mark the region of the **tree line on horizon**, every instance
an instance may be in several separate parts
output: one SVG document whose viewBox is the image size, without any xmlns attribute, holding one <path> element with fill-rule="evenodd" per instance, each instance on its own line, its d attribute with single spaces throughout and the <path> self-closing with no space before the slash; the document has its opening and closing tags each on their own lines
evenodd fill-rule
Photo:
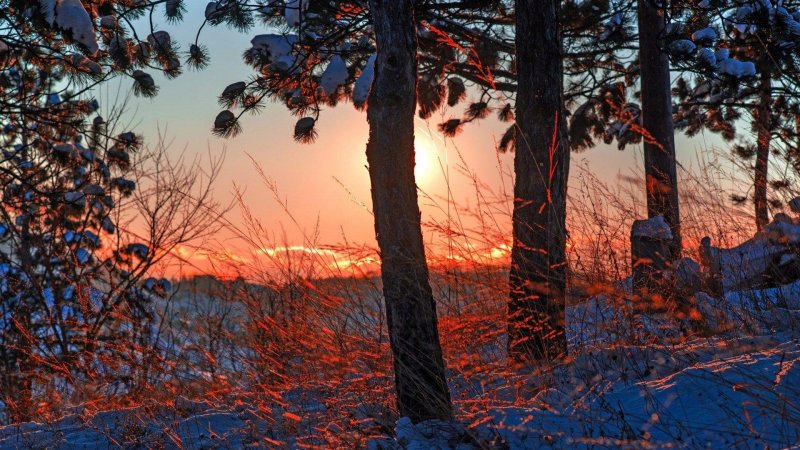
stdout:
<svg viewBox="0 0 800 450">
<path fill-rule="evenodd" d="M 152 18 L 156 12 L 175 24 L 193 4 L 179 0 L 40 1 L 0 0 L 0 94 L 3 122 L 3 216 L 0 231 L 14 249 L 1 257 L 0 269 L 14 275 L 0 289 L 0 356 L 4 401 L 14 421 L 29 420 L 34 409 L 28 364 L 37 364 L 31 354 L 44 354 L 42 365 L 61 368 L 64 384 L 71 384 L 69 366 L 126 378 L 145 387 L 147 374 L 129 370 L 143 353 L 116 355 L 128 363 L 111 368 L 113 345 L 97 345 L 105 339 L 132 339 L 148 320 L 149 297 L 168 290 L 163 280 L 147 278 L 147 272 L 169 246 L 209 233 L 199 224 L 215 216 L 206 190 L 185 172 L 175 171 L 165 185 L 201 186 L 197 199 L 138 192 L 131 160 L 142 144 L 132 132 L 113 133 L 90 98 L 92 88 L 113 77 L 131 77 L 135 95 L 156 96 L 159 92 L 151 71 L 177 78 L 185 67 L 200 69 L 214 62 L 201 41 L 205 25 L 251 30 L 260 21 L 271 32 L 254 36 L 242 59 L 255 70 L 250 80 L 230 83 L 218 97 L 223 110 L 214 118 L 213 133 L 227 138 L 241 132 L 239 117 L 258 112 L 270 101 L 280 102 L 298 119 L 293 131 L 297 142 L 312 142 L 323 112 L 346 100 L 365 112 L 370 131 L 366 149 L 399 413 L 415 421 L 453 418 L 423 240 L 414 170 L 414 119 L 449 107 L 462 112 L 438 125 L 445 137 L 493 114 L 508 126 L 496 150 L 514 152 L 513 240 L 508 288 L 508 353 L 513 362 L 524 364 L 560 360 L 568 354 L 564 320 L 567 295 L 567 186 L 571 151 L 584 151 L 599 142 L 643 145 L 647 218 L 663 217 L 671 231 L 668 260 L 676 260 L 682 253 L 675 133 L 717 132 L 745 162 L 754 160 L 752 194 L 734 196 L 737 202 L 751 201 L 758 230 L 781 205 L 776 192 L 792 188 L 789 175 L 770 181 L 770 158 L 779 158 L 795 171 L 800 170 L 798 72 L 800 50 L 800 2 L 762 0 L 640 1 L 424 0 L 224 0 L 207 2 L 197 38 L 182 51 L 166 29 L 157 29 Z M 168 244 L 151 246 L 116 238 L 115 207 L 131 196 L 151 212 L 150 231 Z M 96 293 L 85 280 L 106 276 L 125 281 L 109 293 Z M 165 216 L 158 212 L 175 203 L 185 205 Z M 189 225 L 177 230 L 170 222 L 179 218 Z"/>
</svg>

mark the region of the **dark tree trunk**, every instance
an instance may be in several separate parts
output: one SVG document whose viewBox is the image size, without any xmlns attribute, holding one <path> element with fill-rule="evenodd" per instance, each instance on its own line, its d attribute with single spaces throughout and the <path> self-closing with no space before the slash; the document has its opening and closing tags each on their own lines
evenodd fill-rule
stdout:
<svg viewBox="0 0 800 450">
<path fill-rule="evenodd" d="M 672 110 L 669 59 L 661 49 L 659 39 L 665 27 L 664 11 L 653 6 L 652 0 L 638 0 L 638 11 L 641 81 L 642 123 L 644 138 L 644 156 L 648 217 L 662 216 L 670 226 L 673 238 L 670 248 L 672 258 L 679 258 L 681 251 L 681 241 L 678 188 Z"/>
<path fill-rule="evenodd" d="M 771 76 L 768 70 L 761 70 L 759 105 L 756 118 L 757 136 L 757 148 L 754 172 L 754 198 L 756 226 L 759 231 L 769 223 L 768 202 L 768 164 L 772 137 L 771 88 Z"/>
<path fill-rule="evenodd" d="M 415 422 L 433 418 L 448 419 L 452 414 L 437 326 L 436 306 L 432 294 L 423 243 L 414 172 L 414 121 L 416 105 L 417 67 L 417 45 L 412 0 L 371 0 L 370 4 L 377 45 L 376 73 L 368 101 L 369 140 L 367 150 L 376 232 L 381 255 L 381 266 L 390 342 L 393 353 L 398 406 L 400 413 Z"/>
<path fill-rule="evenodd" d="M 570 159 L 562 97 L 563 72 L 558 14 L 559 1 L 554 0 L 516 0 L 516 46 L 518 85 L 516 104 L 516 136 L 513 235 L 510 276 L 510 300 L 508 308 L 508 344 L 510 356 L 518 361 L 560 358 L 567 353 L 565 328 L 566 262 L 566 193 Z"/>
</svg>

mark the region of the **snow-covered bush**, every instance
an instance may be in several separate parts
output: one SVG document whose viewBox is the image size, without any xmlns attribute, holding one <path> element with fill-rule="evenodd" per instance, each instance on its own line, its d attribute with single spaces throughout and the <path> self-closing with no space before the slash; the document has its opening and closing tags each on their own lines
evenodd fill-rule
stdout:
<svg viewBox="0 0 800 450">
<path fill-rule="evenodd" d="M 733 201 L 740 203 L 753 199 L 759 229 L 769 222 L 769 213 L 781 210 L 786 201 L 797 195 L 794 185 L 797 177 L 798 157 L 796 141 L 799 132 L 797 119 L 800 106 L 796 93 L 800 83 L 800 72 L 797 63 L 800 52 L 800 3 L 795 1 L 767 0 L 729 2 L 719 1 L 703 2 L 702 7 L 685 8 L 673 17 L 675 26 L 682 29 L 681 39 L 689 37 L 698 48 L 689 59 L 675 59 L 676 66 L 682 71 L 674 90 L 676 105 L 674 118 L 677 128 L 692 136 L 706 129 L 733 143 L 731 152 L 738 163 L 754 171 L 753 190 L 745 186 L 746 194 L 732 194 Z M 771 170 L 784 163 L 790 171 Z"/>
<path fill-rule="evenodd" d="M 55 0 L 23 1 L 4 2 L 0 25 L 0 183 L 3 206 L 0 210 L 0 398 L 4 406 L 4 420 L 20 421 L 42 412 L 57 414 L 57 406 L 142 388 L 159 368 L 155 336 L 153 299 L 169 292 L 164 282 L 139 284 L 141 277 L 177 242 L 184 242 L 197 234 L 196 220 L 167 224 L 174 220 L 208 217 L 208 192 L 194 190 L 201 175 L 181 173 L 180 164 L 168 163 L 162 149 L 143 149 L 141 139 L 131 131 L 115 129 L 121 113 L 118 105 L 101 105 L 88 94 L 91 88 L 112 77 L 130 76 L 137 94 L 152 95 L 158 90 L 147 70 L 158 70 L 171 77 L 182 71 L 176 47 L 166 30 L 132 30 L 133 19 L 161 7 L 162 2 Z M 175 19 L 182 10 L 176 2 L 167 2 L 166 17 Z M 132 225 L 131 214 L 142 213 L 145 225 Z M 155 197 L 149 183 L 160 180 L 161 190 Z M 150 165 L 160 158 L 159 171 Z"/>
<path fill-rule="evenodd" d="M 148 262 L 129 258 L 117 247 L 132 236 L 119 229 L 120 210 L 135 188 L 120 190 L 114 181 L 132 175 L 129 156 L 140 149 L 141 142 L 132 135 L 112 133 L 99 114 L 97 101 L 63 97 L 50 92 L 59 83 L 57 75 L 42 71 L 37 74 L 9 69 L 1 74 L 19 83 L 6 95 L 25 92 L 28 111 L 38 111 L 31 117 L 24 113 L 8 116 L 3 120 L 0 141 L 2 152 L 0 179 L 3 206 L 0 216 L 4 232 L 0 244 L 0 264 L 3 274 L 0 290 L 0 364 L 3 398 L 12 421 L 30 417 L 41 397 L 59 386 L 71 386 L 59 394 L 82 396 L 74 389 L 96 390 L 119 389 L 110 384 L 127 385 L 148 353 L 143 347 L 151 344 L 149 323 L 153 320 L 150 297 L 156 290 L 145 291 L 137 286 L 137 280 L 149 266 Z"/>
</svg>

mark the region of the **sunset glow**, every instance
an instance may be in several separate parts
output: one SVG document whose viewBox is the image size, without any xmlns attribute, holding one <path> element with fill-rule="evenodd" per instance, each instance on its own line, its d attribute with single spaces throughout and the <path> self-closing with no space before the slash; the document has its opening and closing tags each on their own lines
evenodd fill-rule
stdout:
<svg viewBox="0 0 800 450">
<path fill-rule="evenodd" d="M 0 0 L 0 450 L 185 448 L 521 450 L 544 448 L 796 448 L 800 440 L 800 71 L 800 0 L 607 1 L 297 0 Z"/>
</svg>

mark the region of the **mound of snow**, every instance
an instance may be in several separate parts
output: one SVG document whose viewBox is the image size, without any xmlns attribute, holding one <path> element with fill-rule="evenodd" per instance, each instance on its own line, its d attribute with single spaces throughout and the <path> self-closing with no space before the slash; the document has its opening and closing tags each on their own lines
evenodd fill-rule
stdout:
<svg viewBox="0 0 800 450">
<path fill-rule="evenodd" d="M 65 417 L 51 424 L 25 423 L 0 428 L 0 449 L 78 449 L 157 448 L 205 449 L 210 448 L 239 448 L 263 442 L 268 423 L 244 411 L 231 411 L 212 409 L 207 405 L 197 403 L 196 407 L 183 409 L 184 415 L 178 409 L 171 411 L 165 409 L 156 413 L 148 412 L 141 408 L 108 411 L 99 413 L 89 418 L 84 418 L 76 414 Z"/>
<path fill-rule="evenodd" d="M 734 248 L 723 248 L 713 247 L 709 238 L 704 238 L 701 242 L 701 258 L 708 269 L 719 274 L 724 290 L 729 291 L 757 288 L 761 282 L 761 278 L 776 266 L 788 262 L 790 258 L 794 257 L 800 247 L 800 222 L 783 214 L 778 214 L 774 221 L 764 227 L 764 230 L 751 239 Z"/>
<path fill-rule="evenodd" d="M 735 342 L 717 341 L 685 344 L 682 348 L 651 348 L 629 347 L 579 355 L 572 363 L 557 369 L 550 379 L 550 387 L 539 391 L 529 406 L 498 406 L 479 412 L 468 435 L 480 437 L 481 443 L 492 442 L 488 448 L 526 449 L 537 448 L 570 448 L 579 449 L 614 448 L 781 448 L 793 445 L 800 440 L 800 410 L 796 406 L 800 384 L 800 342 L 782 335 L 781 339 L 751 338 Z M 487 448 L 455 439 L 452 430 L 445 427 L 437 435 L 435 423 L 425 422 L 415 425 L 403 417 L 397 423 L 395 439 L 378 439 L 369 446 L 373 449 L 468 449 Z"/>
</svg>

